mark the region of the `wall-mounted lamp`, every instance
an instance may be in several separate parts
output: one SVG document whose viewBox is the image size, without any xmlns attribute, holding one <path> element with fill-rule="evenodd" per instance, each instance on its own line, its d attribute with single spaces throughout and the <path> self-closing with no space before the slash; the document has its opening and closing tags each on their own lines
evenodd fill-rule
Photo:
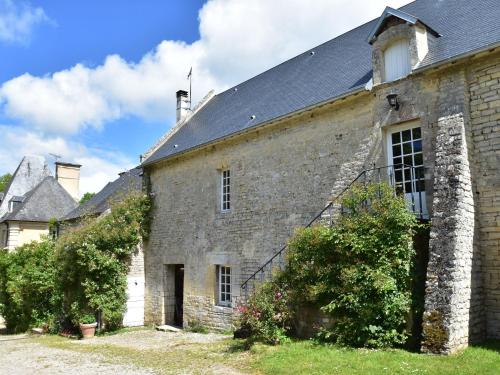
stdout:
<svg viewBox="0 0 500 375">
<path fill-rule="evenodd" d="M 389 104 L 393 109 L 398 110 L 400 105 L 397 96 L 398 98 L 398 95 L 393 93 L 386 96 L 387 99 Z"/>
</svg>

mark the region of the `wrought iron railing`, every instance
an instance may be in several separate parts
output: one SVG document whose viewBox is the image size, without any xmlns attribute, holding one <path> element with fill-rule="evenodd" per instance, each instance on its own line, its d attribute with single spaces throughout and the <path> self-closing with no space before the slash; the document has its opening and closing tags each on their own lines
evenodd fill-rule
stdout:
<svg viewBox="0 0 500 375">
<path fill-rule="evenodd" d="M 373 183 L 381 183 L 386 182 L 389 186 L 393 187 L 394 194 L 400 195 L 404 195 L 408 203 L 408 209 L 414 213 L 419 219 L 427 219 L 427 212 L 425 202 L 425 191 L 423 171 L 423 167 L 416 168 L 410 165 L 402 164 L 371 168 L 364 170 L 344 189 L 333 199 L 316 215 L 304 226 L 307 228 L 317 224 L 333 226 L 337 214 L 344 214 L 345 212 L 341 202 L 344 195 L 355 185 L 361 184 L 361 186 Z M 285 244 L 267 261 L 240 285 L 240 298 L 246 300 L 250 292 L 255 289 L 256 284 L 263 281 L 267 278 L 272 276 L 273 272 L 277 269 L 282 270 L 285 266 L 285 254 L 289 244 Z"/>
</svg>

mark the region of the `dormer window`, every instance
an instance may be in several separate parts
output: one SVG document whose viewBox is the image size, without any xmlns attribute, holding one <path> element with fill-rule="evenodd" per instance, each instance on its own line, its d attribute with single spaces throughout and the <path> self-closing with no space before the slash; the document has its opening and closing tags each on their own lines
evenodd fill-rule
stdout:
<svg viewBox="0 0 500 375">
<path fill-rule="evenodd" d="M 389 45 L 384 52 L 384 82 L 388 82 L 393 81 L 406 76 L 411 72 L 411 66 L 408 41 L 405 39 L 401 39 Z"/>
</svg>

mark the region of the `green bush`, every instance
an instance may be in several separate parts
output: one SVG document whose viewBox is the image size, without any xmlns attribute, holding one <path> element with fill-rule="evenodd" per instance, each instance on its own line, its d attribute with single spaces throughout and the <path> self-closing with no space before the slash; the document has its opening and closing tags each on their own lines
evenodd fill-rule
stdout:
<svg viewBox="0 0 500 375">
<path fill-rule="evenodd" d="M 282 276 L 290 286 L 290 297 L 295 305 L 316 304 L 335 321 L 331 328 L 323 328 L 320 334 L 322 339 L 330 340 L 344 345 L 372 347 L 384 347 L 402 344 L 406 341 L 405 321 L 411 305 L 410 272 L 414 252 L 412 237 L 418 225 L 416 218 L 407 208 L 407 203 L 403 197 L 395 197 L 391 188 L 385 185 L 373 184 L 366 187 L 353 187 L 343 199 L 342 204 L 348 213 L 339 217 L 332 228 L 318 226 L 311 228 L 298 230 L 289 245 L 288 267 Z"/>
<path fill-rule="evenodd" d="M 70 323 L 75 326 L 89 320 L 95 321 L 95 316 L 100 315 L 104 324 L 108 330 L 120 327 L 126 307 L 126 298 L 127 277 L 130 257 L 147 233 L 150 199 L 142 193 L 130 193 L 119 203 L 113 204 L 110 213 L 98 218 L 87 218 L 75 228 L 66 230 L 62 236 L 54 241 L 47 238 L 40 242 L 35 242 L 19 247 L 14 252 L 0 251 L 0 313 L 5 319 L 8 328 L 18 332 L 48 322 L 53 330 L 57 330 L 60 324 Z"/>
<path fill-rule="evenodd" d="M 88 220 L 85 224 L 62 235 L 56 243 L 56 259 L 61 268 L 57 282 L 63 296 L 63 313 L 76 325 L 89 315 L 99 313 L 107 329 L 114 329 L 120 327 L 126 307 L 126 298 L 127 276 L 130 257 L 147 233 L 148 215 L 150 207 L 150 202 L 147 196 L 141 193 L 131 193 L 121 202 L 112 206 L 111 212 L 103 217 Z"/>
<path fill-rule="evenodd" d="M 353 186 L 341 201 L 345 213 L 336 218 L 334 227 L 317 226 L 298 230 L 289 243 L 286 269 L 272 280 L 261 285 L 244 306 L 239 306 L 240 316 L 239 334 L 246 333 L 252 339 L 274 344 L 281 342 L 290 334 L 290 327 L 294 311 L 299 311 L 302 306 L 316 306 L 331 318 L 332 324 L 321 328 L 318 338 L 344 345 L 360 347 L 384 347 L 404 344 L 407 338 L 406 322 L 411 306 L 411 269 L 414 253 L 412 237 L 419 225 L 415 217 L 407 208 L 407 203 L 403 197 L 395 196 L 392 188 L 384 184 L 370 184 L 366 186 Z"/>
<path fill-rule="evenodd" d="M 250 341 L 259 341 L 273 345 L 282 343 L 288 340 L 287 335 L 289 333 L 291 318 L 289 310 L 288 294 L 286 286 L 277 281 L 273 282 L 266 282 L 259 286 L 255 293 L 251 295 L 247 303 L 237 307 L 239 314 L 238 330 L 250 338 Z"/>
<path fill-rule="evenodd" d="M 32 327 L 39 326 L 43 323 L 52 324 L 57 314 L 61 300 L 61 296 L 57 291 L 55 284 L 57 269 L 55 261 L 55 243 L 46 237 L 40 242 L 33 242 L 17 248 L 14 252 L 9 253 L 5 250 L 0 250 L 0 314 L 4 317 L 8 329 L 15 332 L 24 331 Z"/>
</svg>

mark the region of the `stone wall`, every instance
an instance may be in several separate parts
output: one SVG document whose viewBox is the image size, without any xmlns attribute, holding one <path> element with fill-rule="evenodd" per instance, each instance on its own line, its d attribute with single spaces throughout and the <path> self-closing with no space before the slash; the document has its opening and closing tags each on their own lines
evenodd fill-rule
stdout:
<svg viewBox="0 0 500 375">
<path fill-rule="evenodd" d="M 217 306 L 215 269 L 217 264 L 233 266 L 233 294 L 239 294 L 239 285 L 284 244 L 297 226 L 303 225 L 365 168 L 388 163 L 384 154 L 386 131 L 394 126 L 409 123 L 420 124 L 422 129 L 427 204 L 431 218 L 430 256 L 426 289 L 426 312 L 424 326 L 425 350 L 452 352 L 484 337 L 485 330 L 489 337 L 499 337 L 500 315 L 499 281 L 500 277 L 499 230 L 500 216 L 499 137 L 499 72 L 498 55 L 478 58 L 388 83 L 376 84 L 370 94 L 362 94 L 224 142 L 147 168 L 155 203 L 151 234 L 145 253 L 146 281 L 146 322 L 164 324 L 171 308 L 173 285 L 165 273 L 166 265 L 183 264 L 185 268 L 184 289 L 184 325 L 194 319 L 214 329 L 230 328 L 232 313 L 230 308 Z M 220 212 L 220 170 L 231 169 L 232 210 L 228 213 Z M 401 105 L 398 111 L 389 107 L 386 97 L 388 93 L 397 93 Z"/>
<path fill-rule="evenodd" d="M 478 203 L 479 237 L 482 260 L 482 272 L 484 284 L 486 323 L 486 335 L 490 338 L 500 338 L 500 55 L 497 54 L 491 58 L 479 61 L 470 67 L 470 110 L 472 134 L 475 151 L 475 160 L 477 171 L 476 191 Z"/>
<path fill-rule="evenodd" d="M 165 322 L 166 301 L 171 299 L 173 285 L 165 285 L 165 264 L 184 264 L 184 325 L 194 319 L 212 328 L 225 329 L 230 327 L 232 310 L 216 304 L 216 291 L 215 265 L 231 265 L 233 274 L 232 287 L 235 296 L 239 293 L 239 285 L 285 243 L 296 227 L 305 224 L 324 207 L 332 192 L 332 186 L 345 186 L 364 168 L 380 159 L 380 130 L 372 126 L 371 99 L 365 94 L 354 102 L 345 101 L 233 140 L 179 159 L 156 165 L 148 169 L 154 201 L 152 229 L 145 253 L 146 272 L 146 322 L 159 324 Z M 220 212 L 220 171 L 223 167 L 231 169 L 231 211 L 227 213 Z"/>
</svg>

